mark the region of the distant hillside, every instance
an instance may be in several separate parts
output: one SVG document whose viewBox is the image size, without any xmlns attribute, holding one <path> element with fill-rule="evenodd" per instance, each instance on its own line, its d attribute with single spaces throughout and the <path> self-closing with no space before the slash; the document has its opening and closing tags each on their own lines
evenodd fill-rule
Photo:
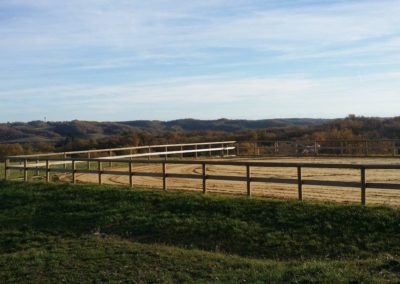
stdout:
<svg viewBox="0 0 400 284">
<path fill-rule="evenodd" d="M 0 143 L 53 142 L 60 141 L 68 137 L 84 139 L 95 139 L 127 132 L 131 132 L 144 130 L 153 134 L 171 131 L 193 132 L 196 131 L 220 131 L 233 132 L 252 129 L 283 128 L 293 126 L 316 126 L 325 123 L 330 120 L 322 119 L 276 119 L 254 120 L 231 120 L 227 119 L 211 120 L 182 119 L 171 121 L 153 121 L 143 120 L 119 122 L 104 122 L 82 121 L 77 120 L 66 122 L 52 122 L 34 121 L 26 123 L 17 122 L 0 124 Z"/>
<path fill-rule="evenodd" d="M 120 123 L 142 129 L 166 131 L 176 130 L 189 131 L 238 131 L 250 129 L 276 128 L 292 126 L 304 126 L 321 125 L 329 120 L 323 119 L 311 119 L 293 118 L 291 119 L 275 119 L 253 120 L 233 120 L 227 119 L 207 120 L 184 119 L 162 122 L 164 121 L 136 121 L 122 122 Z"/>
<path fill-rule="evenodd" d="M 322 119 L 277 119 L 255 120 L 231 120 L 227 119 L 209 120 L 184 119 L 171 121 L 144 121 L 104 122 L 82 121 L 52 122 L 34 121 L 27 123 L 6 123 L 0 124 L 0 159 L 8 155 L 26 154 L 30 153 L 92 149 L 100 149 L 114 147 L 121 147 L 137 145 L 149 145 L 173 143 L 190 143 L 204 141 L 233 140 L 237 141 L 288 140 L 323 140 L 346 139 L 400 139 L 400 117 L 387 118 L 371 117 L 357 117 L 352 114 L 345 118 L 332 120 Z"/>
</svg>

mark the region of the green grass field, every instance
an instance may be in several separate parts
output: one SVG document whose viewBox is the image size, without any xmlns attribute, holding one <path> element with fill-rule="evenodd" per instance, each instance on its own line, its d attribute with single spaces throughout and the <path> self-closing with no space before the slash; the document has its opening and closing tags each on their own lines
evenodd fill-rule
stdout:
<svg viewBox="0 0 400 284">
<path fill-rule="evenodd" d="M 172 192 L 89 185 L 0 182 L 0 283 L 73 282 L 77 283 L 120 282 L 146 283 L 150 282 L 173 283 L 201 282 L 286 283 L 324 282 L 331 283 L 366 283 L 397 282 L 400 278 L 400 210 L 384 207 L 364 207 L 352 205 L 319 204 L 228 196 L 206 196 L 194 193 Z"/>
</svg>

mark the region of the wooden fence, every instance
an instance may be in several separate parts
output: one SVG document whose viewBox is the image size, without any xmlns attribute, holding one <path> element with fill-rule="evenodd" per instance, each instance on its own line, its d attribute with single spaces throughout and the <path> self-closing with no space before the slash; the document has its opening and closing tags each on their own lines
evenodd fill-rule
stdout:
<svg viewBox="0 0 400 284">
<path fill-rule="evenodd" d="M 64 159 L 76 157 L 95 158 L 108 158 L 112 157 L 116 158 L 143 157 L 162 156 L 167 157 L 171 155 L 181 154 L 181 158 L 186 153 L 193 153 L 197 157 L 198 153 L 208 153 L 211 157 L 211 153 L 217 151 L 221 151 L 221 155 L 224 156 L 226 150 L 226 155 L 229 155 L 229 151 L 234 149 L 235 141 L 221 141 L 219 142 L 189 143 L 181 144 L 172 144 L 158 145 L 140 146 L 113 148 L 91 150 L 75 151 L 51 153 L 37 154 L 12 156 L 8 156 L 7 159 L 20 158 L 32 158 L 55 157 L 59 157 Z"/>
<path fill-rule="evenodd" d="M 203 143 L 171 144 L 129 147 L 91 150 L 52 153 L 14 156 L 7 158 L 24 157 L 28 158 L 33 157 L 39 158 L 44 157 L 75 158 L 124 157 L 150 157 L 163 155 L 166 157 L 179 154 L 181 158 L 186 154 L 192 154 L 197 158 L 199 154 L 204 154 L 208 152 L 210 157 L 212 152 L 219 151 L 227 147 L 234 147 L 234 151 L 230 148 L 228 151 L 237 156 L 338 156 L 361 157 L 400 157 L 400 140 L 378 139 L 376 140 L 326 140 L 304 141 L 277 141 L 273 140 L 257 141 L 243 141 L 239 142 L 233 141 L 209 142 Z M 225 155 L 229 155 L 229 153 L 221 153 Z M 216 147 L 221 149 L 215 151 Z"/>
<path fill-rule="evenodd" d="M 124 163 L 128 170 L 124 171 L 119 171 L 103 170 L 104 159 L 98 158 L 86 159 L 88 158 L 63 158 L 43 157 L 39 158 L 35 157 L 13 157 L 14 161 L 18 161 L 23 163 L 23 165 L 11 165 L 8 158 L 5 163 L 5 179 L 8 179 L 10 171 L 17 170 L 24 172 L 24 181 L 28 181 L 28 170 L 45 171 L 45 181 L 50 182 L 50 173 L 70 173 L 72 176 L 72 182 L 76 183 L 76 173 L 90 174 L 94 174 L 98 176 L 98 183 L 102 185 L 102 176 L 107 174 L 112 175 L 129 176 L 129 185 L 132 187 L 135 176 L 158 177 L 162 180 L 162 188 L 167 191 L 167 182 L 168 178 L 174 178 L 195 179 L 202 180 L 202 189 L 203 193 L 207 193 L 207 180 L 236 181 L 244 182 L 247 195 L 251 197 L 251 183 L 257 182 L 262 183 L 273 183 L 297 185 L 298 191 L 298 199 L 303 200 L 303 185 L 355 188 L 360 188 L 361 204 L 366 205 L 366 192 L 367 188 L 381 189 L 393 189 L 400 190 L 400 183 L 367 183 L 366 170 L 400 170 L 400 164 L 338 164 L 316 163 L 283 163 L 261 162 L 194 160 L 142 160 L 120 159 L 108 159 L 107 162 Z M 302 176 L 302 168 L 331 169 L 351 169 L 358 170 L 360 175 L 358 182 L 343 181 L 333 181 L 305 179 Z M 297 169 L 297 179 L 289 179 L 265 177 L 252 177 L 251 170 L 254 167 L 271 168 L 292 168 Z M 215 175 L 211 175 L 207 173 L 207 166 L 211 165 L 234 166 L 245 168 L 245 175 L 241 176 Z M 192 174 L 172 173 L 168 172 L 168 165 L 174 164 L 196 165 L 201 167 L 201 174 Z M 160 173 L 135 171 L 135 164 L 159 164 L 161 171 Z M 76 164 L 80 162 L 95 162 L 97 165 L 96 169 L 84 168 L 86 169 L 77 169 Z M 71 169 L 52 168 L 51 166 L 58 163 L 56 162 L 71 163 Z"/>
<path fill-rule="evenodd" d="M 386 156 L 400 157 L 400 140 L 380 139 L 375 140 L 326 140 L 304 141 L 300 140 L 296 141 L 278 141 L 274 140 L 256 141 L 249 142 L 243 141 L 236 144 L 237 155 L 273 156 L 358 156 L 372 156 L 370 157 L 379 156 L 388 157 Z"/>
</svg>

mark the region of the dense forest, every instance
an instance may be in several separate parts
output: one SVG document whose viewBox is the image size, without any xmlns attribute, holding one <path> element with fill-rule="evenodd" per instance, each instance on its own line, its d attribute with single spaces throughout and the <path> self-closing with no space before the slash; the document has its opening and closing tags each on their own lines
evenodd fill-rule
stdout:
<svg viewBox="0 0 400 284">
<path fill-rule="evenodd" d="M 208 121 L 189 119 L 178 120 L 165 122 L 159 121 L 103 122 L 75 121 L 66 122 L 52 122 L 34 121 L 26 123 L 10 123 L 0 124 L 0 157 L 24 153 L 62 151 L 130 146 L 145 145 L 163 143 L 178 143 L 224 140 L 251 141 L 262 140 L 313 140 L 350 139 L 380 139 L 385 138 L 400 139 L 400 117 L 388 118 L 357 117 L 352 114 L 343 119 L 328 120 L 324 119 L 282 119 L 260 120 L 232 120 L 224 119 Z"/>
</svg>

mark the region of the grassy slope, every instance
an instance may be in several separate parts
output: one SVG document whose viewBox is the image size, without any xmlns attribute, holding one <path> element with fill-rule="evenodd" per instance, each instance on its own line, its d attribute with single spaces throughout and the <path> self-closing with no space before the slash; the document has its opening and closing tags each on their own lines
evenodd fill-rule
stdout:
<svg viewBox="0 0 400 284">
<path fill-rule="evenodd" d="M 210 196 L 187 193 L 168 193 L 120 188 L 89 186 L 30 184 L 11 182 L 0 182 L 0 268 L 0 282 L 30 280 L 63 281 L 119 280 L 129 277 L 141 281 L 161 280 L 165 282 L 186 282 L 191 279 L 210 281 L 237 281 L 243 279 L 252 282 L 256 279 L 285 282 L 289 280 L 342 281 L 356 280 L 369 282 L 379 279 L 396 280 L 400 275 L 399 253 L 400 249 L 400 211 L 383 207 L 377 208 L 343 205 L 313 204 L 296 202 Z"/>
<path fill-rule="evenodd" d="M 120 282 L 126 283 L 128 279 L 141 283 L 187 283 L 194 282 L 265 283 L 278 282 L 282 283 L 327 282 L 331 283 L 356 281 L 363 282 L 379 282 L 383 280 L 394 281 L 398 278 L 399 262 L 394 259 L 386 258 L 358 261 L 303 261 L 280 262 L 268 260 L 255 260 L 196 250 L 188 250 L 158 245 L 149 245 L 123 240 L 113 237 L 97 237 L 93 236 L 81 238 L 48 238 L 46 245 L 34 246 L 29 249 L 7 254 L 0 255 L 0 279 L 1 283 L 20 282 L 42 283 L 50 281 L 55 283 Z"/>
</svg>

